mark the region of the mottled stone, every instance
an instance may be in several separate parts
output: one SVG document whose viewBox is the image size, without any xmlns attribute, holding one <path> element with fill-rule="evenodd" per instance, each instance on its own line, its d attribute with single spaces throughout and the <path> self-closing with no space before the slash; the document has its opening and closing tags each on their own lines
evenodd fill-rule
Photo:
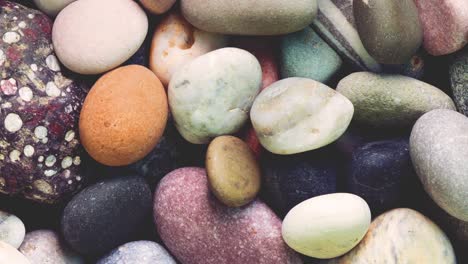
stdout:
<svg viewBox="0 0 468 264">
<path fill-rule="evenodd" d="M 0 241 L 4 242 L 10 245 L 15 248 L 19 248 L 25 236 L 25 227 L 22 221 L 16 216 L 0 210 Z"/>
<path fill-rule="evenodd" d="M 176 0 L 139 0 L 144 7 L 151 12 L 155 14 L 161 14 L 166 12 L 175 4 Z"/>
<path fill-rule="evenodd" d="M 7 1 L 0 1 L 0 11 L 3 17 L 0 21 L 0 93 L 1 97 L 0 108 L 0 192 L 7 194 L 18 194 L 23 197 L 37 201 L 50 203 L 55 202 L 76 191 L 80 188 L 84 179 L 80 169 L 82 150 L 80 146 L 78 134 L 78 120 L 81 107 L 86 91 L 71 80 L 62 75 L 59 62 L 55 56 L 51 39 L 52 21 L 42 13 Z"/>
<path fill-rule="evenodd" d="M 162 246 L 157 243 L 150 241 L 137 241 L 133 242 L 130 242 L 120 246 L 99 260 L 96 264 L 114 264 L 118 263 L 131 264 L 176 264 L 176 262 L 168 252 Z"/>
<path fill-rule="evenodd" d="M 74 252 L 70 250 L 66 244 L 60 239 L 59 234 L 51 230 L 37 230 L 27 234 L 24 241 L 19 250 L 31 263 L 39 263 L 62 264 L 84 264 L 85 260 Z"/>
<path fill-rule="evenodd" d="M 177 129 L 186 140 L 192 143 L 199 144 L 208 143 L 211 138 L 221 135 L 236 133 L 247 120 L 252 103 L 260 88 L 262 76 L 261 68 L 257 59 L 249 52 L 236 48 L 224 48 L 207 53 L 197 58 L 183 67 L 174 74 L 170 82 L 168 93 L 170 107 Z"/>
<path fill-rule="evenodd" d="M 366 233 L 369 227 L 371 220 L 371 215 L 369 207 L 363 199 L 356 195 L 345 193 L 336 193 L 319 196 L 309 199 L 299 204 L 289 211 L 284 220 L 282 226 L 282 232 L 283 238 L 288 245 L 295 250 L 307 256 L 323 259 L 328 259 L 340 256 L 346 253 L 359 243 Z"/>
<path fill-rule="evenodd" d="M 434 109 L 455 109 L 455 105 L 449 96 L 439 89 L 431 85 L 412 78 L 400 75 L 388 75 L 376 74 L 368 72 L 360 72 L 351 74 L 340 81 L 337 87 L 337 91 L 347 97 L 353 104 L 355 108 L 354 120 L 363 124 L 379 127 L 408 126 L 413 124 L 421 115 Z"/>
<path fill-rule="evenodd" d="M 168 174 L 159 184 L 155 194 L 154 205 L 154 219 L 160 236 L 164 243 L 180 262 L 188 264 L 208 264 L 229 263 L 233 264 L 254 263 L 268 264 L 273 263 L 280 263 L 291 264 L 302 263 L 298 255 L 288 248 L 281 238 L 281 220 L 263 203 L 257 200 L 245 207 L 239 208 L 230 208 L 223 205 L 210 193 L 207 178 L 204 170 L 200 168 L 182 168 Z"/>
<path fill-rule="evenodd" d="M 249 0 L 240 0 L 236 1 L 224 0 L 214 0 L 210 1 L 200 0 L 182 0 L 181 5 L 182 11 L 187 20 L 196 27 L 211 32 L 236 35 L 279 35 L 294 32 L 302 29 L 309 25 L 315 17 L 317 12 L 317 5 L 316 0 L 297 0 L 293 1 L 285 0 L 258 0 L 254 3 Z"/>
<path fill-rule="evenodd" d="M 252 106 L 251 115 L 252 124 L 261 143 L 266 149 L 275 154 L 294 154 L 319 148 L 331 143 L 343 134 L 351 121 L 353 114 L 353 105 L 347 98 L 325 85 L 310 79 L 302 78 L 288 78 L 275 83 L 260 93 Z"/>
<path fill-rule="evenodd" d="M 468 48 L 457 54 L 449 66 L 450 80 L 451 87 L 453 94 L 455 102 L 459 111 L 466 116 L 468 116 Z"/>
<path fill-rule="evenodd" d="M 227 38 L 223 35 L 203 31 L 194 27 L 185 20 L 178 10 L 174 10 L 165 17 L 158 25 L 153 36 L 150 54 L 150 68 L 158 77 L 166 87 L 174 73 L 189 62 L 202 55 L 214 50 L 222 48 L 227 45 Z"/>
<path fill-rule="evenodd" d="M 131 241 L 135 233 L 149 215 L 151 211 L 151 192 L 149 187 L 142 178 L 134 176 L 125 176 L 111 179 L 99 182 L 85 189 L 76 195 L 67 205 L 64 210 L 61 221 L 61 227 L 62 233 L 67 243 L 75 250 L 80 253 L 93 255 L 104 253 L 126 242 Z"/>
<path fill-rule="evenodd" d="M 309 78 L 321 82 L 326 82 L 341 68 L 342 60 L 334 50 L 316 34 L 312 28 L 306 27 L 304 30 L 284 36 L 283 36 L 281 44 L 281 78 L 300 77 Z"/>
<path fill-rule="evenodd" d="M 434 110 L 424 115 L 416 122 L 411 133 L 410 142 L 410 152 L 413 164 L 418 175 L 426 191 L 436 203 L 448 213 L 457 218 L 464 221 L 468 221 L 468 162 L 468 137 L 465 135 L 468 130 L 468 118 L 461 114 L 450 110 L 441 109 Z"/>
<path fill-rule="evenodd" d="M 13 247 L 6 243 L 2 241 L 0 241 L 0 263 L 4 263 L 25 264 L 31 264 L 26 257 Z"/>
<path fill-rule="evenodd" d="M 401 208 L 390 211 L 379 216 L 372 222 L 368 232 L 362 241 L 352 251 L 340 258 L 329 263 L 332 264 L 347 264 L 370 263 L 379 263 L 384 262 L 389 264 L 412 263 L 434 263 L 455 264 L 456 261 L 452 246 L 450 242 L 442 230 L 429 219 L 415 210 Z"/>
<path fill-rule="evenodd" d="M 468 2 L 465 0 L 415 0 L 424 34 L 424 48 L 432 55 L 436 56 L 449 54 L 461 49 L 468 43 Z"/>
<path fill-rule="evenodd" d="M 43 12 L 50 16 L 54 17 L 64 8 L 68 5 L 75 0 L 34 0 L 34 2 L 39 9 Z"/>
<path fill-rule="evenodd" d="M 353 7 L 355 20 L 360 37 L 366 49 L 378 62 L 386 64 L 403 64 L 409 61 L 422 44 L 423 34 L 420 22 L 418 16 L 418 10 L 412 0 L 386 1 L 376 0 L 353 0 Z"/>
</svg>

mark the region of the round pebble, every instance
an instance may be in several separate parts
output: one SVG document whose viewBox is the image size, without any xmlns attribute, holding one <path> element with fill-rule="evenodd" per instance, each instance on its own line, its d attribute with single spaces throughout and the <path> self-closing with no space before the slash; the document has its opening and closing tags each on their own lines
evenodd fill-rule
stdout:
<svg viewBox="0 0 468 264">
<path fill-rule="evenodd" d="M 261 178 L 260 169 L 256 159 L 249 147 L 244 141 L 232 136 L 221 136 L 214 139 L 209 145 L 206 158 L 206 168 L 210 187 L 216 197 L 224 204 L 233 207 L 238 207 L 243 206 L 252 201 L 256 196 L 260 189 Z"/>
<path fill-rule="evenodd" d="M 136 2 L 129 0 L 80 0 L 72 3 L 60 12 L 55 21 L 52 34 L 53 42 L 58 57 L 63 64 L 72 71 L 83 74 L 98 74 L 112 69 L 118 66 L 127 60 L 136 52 L 143 42 L 146 36 L 148 28 L 148 20 L 145 13 Z"/>
<path fill-rule="evenodd" d="M 139 0 L 140 2 L 146 9 L 155 14 L 161 14 L 166 12 L 167 11 L 175 4 L 176 0 Z"/>
<path fill-rule="evenodd" d="M 271 152 L 277 154 L 293 154 L 316 149 L 332 143 L 344 133 L 351 121 L 354 109 L 352 104 L 347 98 L 324 84 L 305 78 L 289 78 L 278 81 L 260 93 L 253 104 L 251 112 L 251 121 L 262 146 Z"/>
<path fill-rule="evenodd" d="M 25 264 L 31 264 L 33 263 L 29 262 L 27 258 L 12 246 L 2 241 L 0 241 L 0 263 L 4 263 Z"/>
<path fill-rule="evenodd" d="M 118 263 L 133 264 L 176 264 L 176 262 L 168 252 L 160 245 L 154 242 L 150 241 L 136 241 L 134 242 L 130 242 L 120 246 L 99 260 L 96 264 L 114 264 Z"/>
<path fill-rule="evenodd" d="M 22 221 L 16 216 L 0 210 L 0 241 L 4 242 L 10 245 L 15 248 L 19 248 L 25 236 L 25 227 Z"/>
<path fill-rule="evenodd" d="M 371 220 L 371 215 L 370 210 L 366 202 L 358 196 L 352 194 L 342 193 L 334 193 L 315 197 L 305 201 L 296 206 L 288 213 L 283 221 L 282 230 L 283 238 L 288 245 L 295 250 L 307 256 L 323 259 L 328 259 L 340 256 L 349 251 L 360 242 L 368 230 Z"/>
<path fill-rule="evenodd" d="M 60 11 L 72 2 L 77 0 L 34 0 L 34 2 L 39 9 L 48 15 L 51 16 L 55 17 Z"/>
<path fill-rule="evenodd" d="M 168 109 L 166 95 L 164 88 L 159 80 L 151 71 L 144 67 L 135 65 L 121 67 L 106 74 L 97 81 L 90 91 L 84 103 L 80 118 L 80 136 L 84 147 L 95 160 L 109 166 L 118 166 L 127 165 L 142 159 L 155 147 L 162 135 L 167 121 Z"/>
</svg>

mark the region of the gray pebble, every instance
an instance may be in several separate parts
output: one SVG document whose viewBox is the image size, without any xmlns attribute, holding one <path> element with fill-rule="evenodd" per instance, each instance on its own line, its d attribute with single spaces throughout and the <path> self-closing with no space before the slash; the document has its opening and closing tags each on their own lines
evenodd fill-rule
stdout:
<svg viewBox="0 0 468 264">
<path fill-rule="evenodd" d="M 136 241 L 127 243 L 115 249 L 109 254 L 98 261 L 97 264 L 176 264 L 175 260 L 172 257 L 163 247 L 156 243 L 151 241 Z"/>
</svg>

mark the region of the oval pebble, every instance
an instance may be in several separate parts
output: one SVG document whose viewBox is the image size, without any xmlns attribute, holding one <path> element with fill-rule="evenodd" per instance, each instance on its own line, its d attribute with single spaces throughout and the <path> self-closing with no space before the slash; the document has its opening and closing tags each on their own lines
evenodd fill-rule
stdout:
<svg viewBox="0 0 468 264">
<path fill-rule="evenodd" d="M 176 0 L 139 0 L 140 2 L 146 9 L 155 14 L 161 14 L 166 12 L 167 11 L 175 4 Z"/>
<path fill-rule="evenodd" d="M 283 0 L 260 0 L 256 1 L 254 6 L 250 0 L 239 0 L 234 2 L 229 0 L 217 0 L 207 2 L 203 0 L 181 0 L 181 7 L 183 14 L 188 21 L 196 27 L 209 32 L 214 32 L 233 35 L 279 35 L 294 32 L 303 29 L 312 22 L 316 15 L 317 11 L 317 4 L 316 0 L 297 0 L 293 1 Z"/>
<path fill-rule="evenodd" d="M 23 222 L 16 216 L 0 210 L 0 241 L 4 242 L 10 245 L 15 248 L 19 248 L 24 239 L 25 235 L 25 226 Z"/>
<path fill-rule="evenodd" d="M 80 253 L 91 255 L 101 254 L 111 250 L 116 247 L 131 240 L 140 226 L 145 223 L 146 218 L 150 215 L 152 201 L 150 188 L 142 178 L 134 176 L 126 176 L 111 179 L 99 182 L 85 189 L 73 197 L 64 209 L 61 221 L 61 231 L 67 243 L 75 250 Z"/>
<path fill-rule="evenodd" d="M 169 103 L 176 127 L 183 137 L 188 141 L 195 144 L 203 144 L 207 143 L 216 136 L 235 133 L 244 125 L 248 118 L 248 114 L 254 99 L 260 88 L 262 77 L 261 67 L 257 59 L 247 51 L 236 48 L 223 48 L 208 53 L 197 58 L 183 67 L 175 73 L 170 82 L 168 91 Z"/>
<path fill-rule="evenodd" d="M 131 164 L 145 157 L 157 144 L 163 133 L 167 121 L 168 111 L 166 94 L 164 88 L 159 80 L 151 71 L 144 67 L 135 65 L 121 67 L 106 74 L 97 81 L 90 91 L 84 103 L 80 118 L 80 137 L 84 147 L 95 160 L 109 166 L 119 166 Z"/>
<path fill-rule="evenodd" d="M 176 264 L 176 262 L 168 252 L 162 246 L 157 243 L 150 241 L 136 241 L 134 242 L 130 242 L 120 246 L 107 255 L 100 259 L 96 264 L 113 264 L 117 263 L 134 264 Z"/>
<path fill-rule="evenodd" d="M 57 233 L 51 230 L 37 230 L 32 232 L 27 233 L 24 241 L 19 250 L 32 263 L 40 263 L 63 264 L 82 264 L 86 263 L 83 258 L 70 250 L 66 244 L 62 241 Z"/>
<path fill-rule="evenodd" d="M 0 263 L 4 263 L 25 264 L 31 264 L 33 263 L 29 262 L 27 258 L 16 249 L 10 245 L 2 241 L 0 241 Z"/>
<path fill-rule="evenodd" d="M 438 109 L 430 112 L 424 115 L 417 121 L 412 130 L 410 140 L 410 152 L 412 161 L 416 171 L 426 191 L 439 206 L 451 215 L 463 221 L 468 221 L 468 178 L 468 137 L 465 135 L 468 130 L 468 118 L 461 114 L 452 110 Z"/>
<path fill-rule="evenodd" d="M 374 220 L 371 224 L 368 232 L 360 244 L 347 254 L 340 258 L 329 263 L 338 264 L 379 263 L 384 260 L 387 264 L 416 263 L 455 264 L 456 260 L 451 243 L 441 229 L 430 220 L 418 212 L 411 209 L 401 208 L 392 210 L 381 215 Z"/>
<path fill-rule="evenodd" d="M 228 206 L 235 207 L 243 206 L 252 201 L 256 196 L 260 189 L 261 176 L 259 166 L 255 157 L 248 145 L 238 138 L 231 136 L 221 136 L 214 139 L 210 144 L 207 151 L 206 162 L 206 167 L 209 184 L 211 189 L 216 197 L 223 203 Z"/>
<path fill-rule="evenodd" d="M 251 112 L 251 121 L 262 146 L 271 152 L 277 154 L 294 154 L 320 148 L 333 142 L 344 133 L 351 121 L 353 114 L 353 105 L 346 97 L 325 85 L 310 79 L 302 78 L 289 78 L 278 81 L 260 93 L 253 104 Z"/>
<path fill-rule="evenodd" d="M 123 63 L 133 55 L 139 48 L 143 42 L 146 36 L 148 28 L 148 20 L 145 13 L 136 2 L 129 0 L 80 0 L 72 3 L 62 10 L 55 20 L 52 33 L 53 43 L 57 54 L 60 60 L 66 67 L 75 72 L 83 74 L 98 74 L 112 69 Z"/>
<path fill-rule="evenodd" d="M 366 233 L 371 221 L 371 215 L 370 210 L 366 202 L 358 196 L 346 193 L 333 193 L 312 198 L 301 203 L 290 210 L 283 221 L 282 230 L 283 238 L 288 245 L 295 250 L 307 256 L 323 259 L 328 259 L 340 256 L 351 250 L 355 246 L 359 243 Z"/>
<path fill-rule="evenodd" d="M 34 2 L 39 9 L 48 15 L 54 17 L 64 8 L 72 2 L 77 1 L 75 0 L 34 0 Z"/>
<path fill-rule="evenodd" d="M 196 28 L 189 24 L 181 14 L 176 9 L 167 15 L 158 25 L 153 36 L 150 54 L 150 68 L 157 76 L 165 86 L 167 86 L 173 74 L 183 66 L 197 57 L 212 51 L 226 46 L 227 39 L 224 35 L 216 34 L 203 31 Z"/>
<path fill-rule="evenodd" d="M 178 260 L 182 263 L 201 264 L 209 264 L 228 263 L 232 264 L 253 263 L 273 263 L 296 264 L 303 263 L 298 255 L 288 248 L 281 238 L 281 220 L 263 203 L 257 200 L 245 207 L 239 208 L 230 208 L 223 205 L 210 194 L 207 177 L 204 170 L 200 168 L 182 168 L 174 171 L 165 176 L 159 184 L 156 190 L 154 200 L 154 218 L 158 232 L 164 243 Z"/>
<path fill-rule="evenodd" d="M 353 73 L 342 79 L 338 84 L 337 91 L 347 97 L 353 104 L 355 108 L 354 120 L 363 124 L 377 127 L 408 126 L 413 124 L 421 115 L 434 109 L 455 109 L 455 105 L 449 96 L 439 89 L 431 85 L 412 78 L 400 75 L 384 75 L 367 72 Z"/>
<path fill-rule="evenodd" d="M 466 116 L 468 116 L 468 89 L 466 89 L 468 81 L 468 48 L 461 51 L 454 56 L 453 60 L 450 64 L 449 68 L 451 89 L 453 93 L 454 99 L 455 102 L 459 111 Z"/>
</svg>

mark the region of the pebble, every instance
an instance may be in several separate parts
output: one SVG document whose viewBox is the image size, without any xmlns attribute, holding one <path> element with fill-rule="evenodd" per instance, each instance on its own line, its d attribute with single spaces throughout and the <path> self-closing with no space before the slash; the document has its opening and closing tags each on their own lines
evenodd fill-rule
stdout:
<svg viewBox="0 0 468 264">
<path fill-rule="evenodd" d="M 463 48 L 468 42 L 468 2 L 465 0 L 415 0 L 424 34 L 424 46 L 425 50 L 432 55 L 437 56 L 449 54 L 457 51 Z"/>
<path fill-rule="evenodd" d="M 83 153 L 78 137 L 66 136 L 77 134 L 80 109 L 86 93 L 86 87 L 63 75 L 53 49 L 51 38 L 52 24 L 51 20 L 41 12 L 7 1 L 0 1 L 0 11 L 2 18 L 0 22 L 0 35 L 4 41 L 0 41 L 0 92 L 1 96 L 0 109 L 0 193 L 18 196 L 44 203 L 55 203 L 80 189 L 85 178 L 82 174 L 79 164 L 65 168 L 61 166 L 62 161 L 71 157 L 79 159 Z M 48 166 L 43 162 L 46 158 L 56 160 Z M 7 34 L 9 32 L 15 36 L 14 44 Z M 22 35 L 15 32 L 21 29 Z"/>
<path fill-rule="evenodd" d="M 467 87 L 468 79 L 468 48 L 456 54 L 454 58 L 449 67 L 451 89 L 453 93 L 454 100 L 460 113 L 465 114 L 463 115 L 468 116 L 468 91 Z"/>
<path fill-rule="evenodd" d="M 59 236 L 59 234 L 51 230 L 38 230 L 27 233 L 24 241 L 19 250 L 31 263 L 70 264 L 84 264 L 85 260 L 80 256 L 70 250 L 67 245 L 63 242 Z"/>
<path fill-rule="evenodd" d="M 353 104 L 355 108 L 354 120 L 360 123 L 372 126 L 378 127 L 411 126 L 421 115 L 434 109 L 455 109 L 455 105 L 449 96 L 439 89 L 431 85 L 412 78 L 400 75 L 384 75 L 367 72 L 360 72 L 350 74 L 339 82 L 336 90 L 347 97 Z"/>
<path fill-rule="evenodd" d="M 392 210 L 381 215 L 372 222 L 368 232 L 360 244 L 355 247 L 352 251 L 340 258 L 329 263 L 332 264 L 347 264 L 370 263 L 380 263 L 383 259 L 389 264 L 412 263 L 432 263 L 455 264 L 456 260 L 451 243 L 441 229 L 429 219 L 418 212 L 411 209 L 401 208 Z"/>
<path fill-rule="evenodd" d="M 251 121 L 262 146 L 272 153 L 285 155 L 298 153 L 316 149 L 332 143 L 344 133 L 352 119 L 353 113 L 353 105 L 347 98 L 325 85 L 310 79 L 302 78 L 289 78 L 278 81 L 260 93 L 253 104 L 251 112 Z"/>
<path fill-rule="evenodd" d="M 228 0 L 216 0 L 207 2 L 203 0 L 181 0 L 181 7 L 183 14 L 188 21 L 196 27 L 209 32 L 214 32 L 233 35 L 281 35 L 301 30 L 311 23 L 315 17 L 317 12 L 317 0 L 297 0 L 293 1 L 281 0 L 262 0 L 256 1 L 254 6 L 249 0 L 232 1 Z"/>
<path fill-rule="evenodd" d="M 360 37 L 367 51 L 379 62 L 385 64 L 403 64 L 409 61 L 422 44 L 423 34 L 420 22 L 418 16 L 418 10 L 412 0 L 388 1 L 372 0 L 354 0 L 353 7 L 355 20 Z"/>
<path fill-rule="evenodd" d="M 154 197 L 154 218 L 158 232 L 165 245 L 181 263 L 202 264 L 208 264 L 229 263 L 233 264 L 250 263 L 274 263 L 297 264 L 303 263 L 298 255 L 288 248 L 281 238 L 281 220 L 262 202 L 257 200 L 242 208 L 229 208 L 220 203 L 209 191 L 208 182 L 205 171 L 200 168 L 182 168 L 174 171 L 165 176 L 159 184 Z"/>
<path fill-rule="evenodd" d="M 121 67 L 106 74 L 97 81 L 90 91 L 84 103 L 80 118 L 80 136 L 84 147 L 93 158 L 99 162 L 111 166 L 119 166 L 131 164 L 145 157 L 157 144 L 163 133 L 167 121 L 168 109 L 166 95 L 164 88 L 159 80 L 151 71 L 144 67 L 135 65 Z"/>
<path fill-rule="evenodd" d="M 50 16 L 54 17 L 63 9 L 72 2 L 77 1 L 75 0 L 34 0 L 34 2 L 39 9 L 43 12 Z"/>
<path fill-rule="evenodd" d="M 439 109 L 430 112 L 424 115 L 416 122 L 411 133 L 410 142 L 410 154 L 416 171 L 426 191 L 439 206 L 451 215 L 463 221 L 468 221 L 468 175 L 468 137 L 466 137 L 466 131 L 468 131 L 468 118 L 461 114 L 451 110 Z"/>
<path fill-rule="evenodd" d="M 245 205 L 252 201 L 256 196 L 260 189 L 261 177 L 260 169 L 257 160 L 247 144 L 240 139 L 232 136 L 221 136 L 214 139 L 209 145 L 206 158 L 206 168 L 209 185 L 214 195 L 223 203 L 228 206 L 235 207 L 240 207 Z"/>
<path fill-rule="evenodd" d="M 367 203 L 360 197 L 352 194 L 344 193 L 335 193 L 320 196 L 309 199 L 295 206 L 286 216 L 283 221 L 282 228 L 282 232 L 283 238 L 288 245 L 295 250 L 307 256 L 323 259 L 328 259 L 340 256 L 346 253 L 359 243 L 366 233 L 371 222 L 371 214 Z"/>
<path fill-rule="evenodd" d="M 59 59 L 66 67 L 75 72 L 83 74 L 97 74 L 102 73 L 117 67 L 131 57 L 139 48 L 143 42 L 146 36 L 148 28 L 148 20 L 146 15 L 136 2 L 129 0 L 80 0 L 72 3 L 62 10 L 55 20 L 52 35 L 54 46 Z"/>
<path fill-rule="evenodd" d="M 208 53 L 197 58 L 180 69 L 173 76 L 169 85 L 168 93 L 170 109 L 177 129 L 186 140 L 195 144 L 206 144 L 213 138 L 220 135 L 230 134 L 238 132 L 247 120 L 252 103 L 260 88 L 262 77 L 261 67 L 257 59 L 247 51 L 236 48 L 223 48 Z"/>
<path fill-rule="evenodd" d="M 4 242 L 10 245 L 15 248 L 19 248 L 24 239 L 25 235 L 25 226 L 23 222 L 16 216 L 0 210 L 0 241 Z"/>
<path fill-rule="evenodd" d="M 150 188 L 142 178 L 134 176 L 125 176 L 102 181 L 88 187 L 73 197 L 64 209 L 61 221 L 61 231 L 66 242 L 75 250 L 80 253 L 90 255 L 95 255 L 105 253 L 122 244 L 130 241 L 138 229 L 145 221 L 150 214 L 152 201 Z"/>
<path fill-rule="evenodd" d="M 176 0 L 139 0 L 142 5 L 149 11 L 152 13 L 157 14 L 162 14 L 168 11 L 175 4 Z"/>
<path fill-rule="evenodd" d="M 136 241 L 134 242 L 130 242 L 120 246 L 107 255 L 100 259 L 96 264 L 117 264 L 115 263 L 130 264 L 176 264 L 176 262 L 168 252 L 162 246 L 157 243 L 150 241 Z"/>
<path fill-rule="evenodd" d="M 31 264 L 26 257 L 22 254 L 16 249 L 10 245 L 2 241 L 0 241 L 0 263 L 25 264 Z"/>
<path fill-rule="evenodd" d="M 342 61 L 339 55 L 324 41 L 315 32 L 312 28 L 306 27 L 304 30 L 284 36 L 282 39 L 281 52 L 281 78 L 300 77 L 308 78 L 325 83 L 341 68 Z"/>
<path fill-rule="evenodd" d="M 223 35 L 203 31 L 194 27 L 185 20 L 178 10 L 174 10 L 169 13 L 158 25 L 153 36 L 150 54 L 150 68 L 157 76 L 166 87 L 174 73 L 182 67 L 196 58 L 211 51 L 225 47 L 227 44 L 227 38 Z"/>
</svg>

